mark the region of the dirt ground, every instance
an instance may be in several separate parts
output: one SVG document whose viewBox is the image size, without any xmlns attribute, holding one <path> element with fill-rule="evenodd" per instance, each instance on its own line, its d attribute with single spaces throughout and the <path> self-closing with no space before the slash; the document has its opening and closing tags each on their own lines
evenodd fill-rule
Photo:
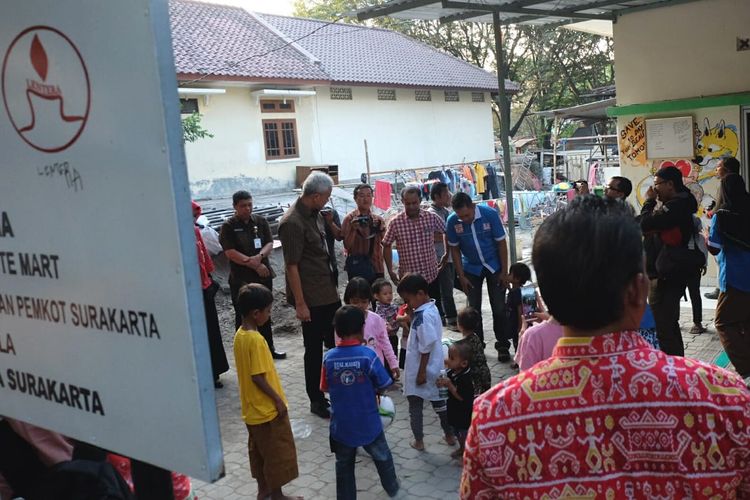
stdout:
<svg viewBox="0 0 750 500">
<path fill-rule="evenodd" d="M 274 301 L 272 311 L 273 330 L 274 336 L 289 335 L 299 335 L 300 325 L 296 317 L 295 309 L 287 303 L 286 295 L 285 274 L 283 255 L 281 248 L 275 248 L 270 257 L 271 265 L 276 275 L 273 281 L 273 289 Z M 228 274 L 228 264 L 224 255 L 215 258 L 217 270 L 213 277 L 222 284 L 222 290 L 216 296 L 216 302 L 225 350 L 231 350 L 235 330 L 234 325 L 234 311 L 228 286 L 226 282 Z M 346 274 L 343 270 L 344 257 L 341 243 L 336 243 L 337 261 L 339 265 L 339 289 L 341 297 L 346 286 Z"/>
</svg>

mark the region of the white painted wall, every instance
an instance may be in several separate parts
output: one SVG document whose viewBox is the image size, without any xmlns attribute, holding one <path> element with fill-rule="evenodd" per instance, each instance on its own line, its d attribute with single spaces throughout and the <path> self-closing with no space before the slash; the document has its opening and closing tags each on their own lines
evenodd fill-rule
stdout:
<svg viewBox="0 0 750 500">
<path fill-rule="evenodd" d="M 618 106 L 630 104 L 750 91 L 750 51 L 738 52 L 736 48 L 736 37 L 750 37 L 750 0 L 702 0 L 624 15 L 614 25 L 615 63 Z"/>
<path fill-rule="evenodd" d="M 330 100 L 329 91 L 326 87 L 317 89 L 316 103 L 321 157 L 322 163 L 339 164 L 341 179 L 357 178 L 366 170 L 363 140 L 367 139 L 372 172 L 405 168 L 412 168 L 494 158 L 492 115 L 489 94 L 485 94 L 485 103 L 471 102 L 471 92 L 459 91 L 459 102 L 445 102 L 443 90 L 431 90 L 432 102 L 416 101 L 414 89 L 396 89 L 396 101 L 377 101 L 377 89 L 369 87 L 352 87 L 353 100 Z"/>
<path fill-rule="evenodd" d="M 416 102 L 414 90 L 396 89 L 397 101 L 378 101 L 376 87 L 352 87 L 353 97 L 351 101 L 330 100 L 329 87 L 317 87 L 317 96 L 297 98 L 295 114 L 261 113 L 256 98 L 250 95 L 251 88 L 220 86 L 228 91 L 225 95 L 212 95 L 207 106 L 199 96 L 199 110 L 203 117 L 202 125 L 216 137 L 185 145 L 192 191 L 195 197 L 221 197 L 241 188 L 264 191 L 292 188 L 297 165 L 326 164 L 339 164 L 341 180 L 358 178 L 365 171 L 364 138 L 368 140 L 372 171 L 446 164 L 472 160 L 486 160 L 494 157 L 492 120 L 489 94 L 485 94 L 485 103 L 471 102 L 471 92 L 460 92 L 459 102 L 445 102 L 443 91 L 433 89 L 431 102 Z M 296 118 L 300 159 L 265 161 L 261 119 Z"/>
<path fill-rule="evenodd" d="M 212 95 L 207 106 L 202 96 L 198 96 L 199 112 L 203 115 L 202 126 L 215 136 L 185 145 L 189 176 L 194 195 L 202 197 L 213 197 L 232 192 L 237 189 L 270 190 L 290 186 L 294 180 L 294 169 L 296 165 L 318 163 L 313 145 L 314 123 L 313 97 L 298 98 L 295 104 L 296 113 L 261 113 L 256 99 L 248 87 L 225 87 L 227 92 L 223 95 Z M 266 161 L 263 139 L 262 119 L 296 118 L 300 155 L 300 159 Z"/>
</svg>

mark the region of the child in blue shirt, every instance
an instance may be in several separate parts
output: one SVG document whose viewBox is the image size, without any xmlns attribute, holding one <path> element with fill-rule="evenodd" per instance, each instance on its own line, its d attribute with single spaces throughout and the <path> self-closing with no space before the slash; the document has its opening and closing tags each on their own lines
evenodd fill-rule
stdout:
<svg viewBox="0 0 750 500">
<path fill-rule="evenodd" d="M 336 347 L 326 353 L 323 361 L 320 390 L 329 393 L 331 405 L 330 438 L 331 450 L 336 454 L 336 487 L 338 500 L 356 499 L 356 486 L 354 468 L 357 448 L 361 446 L 373 457 L 384 490 L 392 497 L 397 494 L 399 487 L 392 456 L 386 440 L 376 400 L 376 393 L 391 385 L 393 381 L 373 350 L 362 344 L 365 319 L 364 312 L 355 306 L 345 305 L 336 312 L 334 319 L 335 330 L 340 340 Z"/>
</svg>

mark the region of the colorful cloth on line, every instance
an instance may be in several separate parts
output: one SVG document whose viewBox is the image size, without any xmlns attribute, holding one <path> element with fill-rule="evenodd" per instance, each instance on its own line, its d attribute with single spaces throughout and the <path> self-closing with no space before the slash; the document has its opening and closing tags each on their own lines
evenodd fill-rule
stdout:
<svg viewBox="0 0 750 500">
<path fill-rule="evenodd" d="M 750 490 L 750 393 L 736 374 L 693 359 L 667 355 L 652 348 L 637 332 L 622 332 L 596 337 L 564 337 L 559 340 L 551 358 L 501 383 L 475 400 L 473 421 L 467 439 L 460 493 L 462 499 L 581 498 L 625 499 L 630 498 L 748 498 Z"/>
</svg>

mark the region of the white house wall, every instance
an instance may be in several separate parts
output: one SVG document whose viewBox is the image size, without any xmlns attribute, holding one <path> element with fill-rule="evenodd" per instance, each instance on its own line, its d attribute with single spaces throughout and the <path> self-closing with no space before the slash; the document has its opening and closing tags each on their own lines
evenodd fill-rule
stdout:
<svg viewBox="0 0 750 500">
<path fill-rule="evenodd" d="M 291 187 L 294 181 L 295 165 L 319 163 L 317 153 L 313 145 L 312 136 L 314 132 L 314 98 L 306 97 L 298 98 L 295 104 L 296 113 L 261 113 L 257 99 L 250 94 L 251 90 L 246 87 L 228 88 L 226 94 L 211 96 L 207 106 L 203 97 L 198 97 L 199 111 L 203 116 L 201 125 L 215 137 L 199 140 L 185 146 L 192 195 L 198 198 L 215 198 L 224 197 L 239 189 L 249 189 L 257 192 L 278 190 Z M 296 118 L 297 134 L 300 155 L 298 159 L 266 161 L 263 138 L 262 119 Z"/>
<path fill-rule="evenodd" d="M 737 51 L 737 37 L 750 38 L 750 2 L 746 0 L 702 0 L 639 12 L 622 16 L 613 26 L 615 49 L 616 84 L 618 105 L 622 105 L 743 92 L 750 87 L 750 51 Z"/>
<path fill-rule="evenodd" d="M 492 118 L 489 93 L 485 93 L 485 102 L 476 103 L 471 101 L 471 91 L 460 91 L 459 102 L 445 102 L 443 90 L 432 90 L 432 102 L 416 101 L 414 89 L 396 89 L 396 101 L 378 101 L 376 87 L 352 87 L 353 100 L 331 100 L 329 87 L 317 87 L 317 96 L 296 98 L 295 103 L 296 113 L 261 113 L 256 99 L 248 87 L 227 87 L 226 94 L 211 96 L 206 106 L 203 96 L 198 98 L 203 127 L 215 136 L 185 145 L 192 193 L 195 198 L 216 198 L 229 196 L 236 189 L 249 189 L 255 192 L 269 192 L 293 188 L 297 165 L 338 164 L 340 180 L 357 179 L 365 170 L 364 139 L 368 140 L 371 167 L 373 171 L 420 167 L 494 158 Z M 295 118 L 300 155 L 298 159 L 266 161 L 261 120 Z"/>
<path fill-rule="evenodd" d="M 443 90 L 431 90 L 432 101 L 416 101 L 414 89 L 396 89 L 396 101 L 381 101 L 377 99 L 377 89 L 368 87 L 352 87 L 352 100 L 330 100 L 328 88 L 319 88 L 316 99 L 320 141 L 321 159 L 322 163 L 339 164 L 341 179 L 356 179 L 366 170 L 363 140 L 367 139 L 371 172 L 491 159 L 494 155 L 493 128 L 489 94 L 485 94 L 485 102 L 471 102 L 471 91 L 459 91 L 459 102 L 445 102 Z"/>
</svg>

